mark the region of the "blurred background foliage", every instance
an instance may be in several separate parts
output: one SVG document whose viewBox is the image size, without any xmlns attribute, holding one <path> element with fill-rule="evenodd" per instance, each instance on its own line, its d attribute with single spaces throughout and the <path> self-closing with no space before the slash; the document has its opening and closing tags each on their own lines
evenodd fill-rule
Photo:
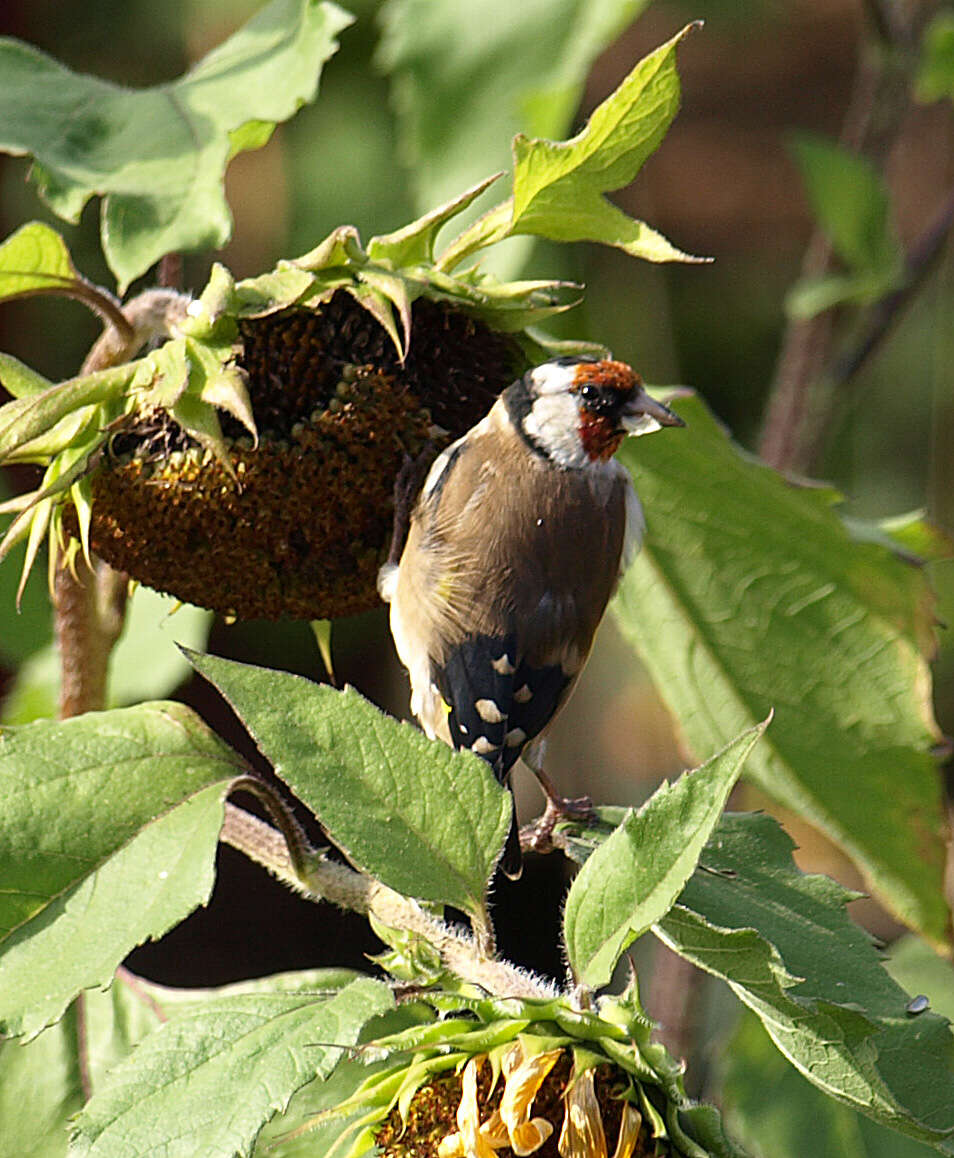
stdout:
<svg viewBox="0 0 954 1158">
<path fill-rule="evenodd" d="M 234 238 L 222 253 L 186 256 L 182 284 L 200 289 L 215 258 L 245 277 L 310 248 L 338 224 L 353 223 L 365 237 L 393 229 L 508 162 L 512 132 L 559 133 L 547 110 L 576 106 L 575 128 L 641 57 L 691 20 L 704 17 L 707 26 L 679 49 L 684 105 L 666 139 L 632 187 L 615 197 L 628 213 L 649 221 L 681 248 L 716 259 L 707 266 L 651 266 L 604 247 L 508 243 L 509 273 L 578 279 L 587 285 L 586 302 L 553 328 L 605 343 L 655 384 L 685 384 L 699 391 L 741 444 L 756 452 L 786 328 L 786 297 L 800 274 L 814 224 L 791 144 L 796 131 L 839 137 L 870 42 L 870 14 L 881 6 L 861 0 L 663 0 L 593 5 L 607 47 L 579 85 L 567 53 L 557 54 L 554 22 L 584 5 L 505 0 L 417 0 L 447 17 L 443 44 L 438 20 L 414 22 L 415 4 L 402 4 L 402 21 L 377 0 L 354 0 L 346 6 L 357 18 L 324 71 L 318 100 L 276 131 L 266 148 L 239 156 L 228 170 L 227 189 L 235 220 Z M 849 514 L 880 518 L 919 508 L 954 536 L 954 253 L 948 244 L 886 340 L 835 399 L 810 470 L 846 494 Z M 356 955 L 373 950 L 359 921 L 301 904 L 227 848 L 213 902 L 156 945 L 139 949 L 130 966 L 163 983 L 202 984 L 300 966 L 341 962 L 338 949 L 348 939 Z M 259 5 L 248 0 L 7 0 L 0 31 L 40 46 L 73 68 L 135 87 L 169 81 L 232 31 Z M 551 735 L 550 772 L 564 792 L 634 804 L 685 763 L 670 719 L 608 619 L 582 684 Z M 906 249 L 924 232 L 954 190 L 954 116 L 950 102 L 927 83 L 892 137 L 883 165 L 897 233 Z M 0 346 L 54 379 L 74 374 L 99 327 L 76 303 L 43 299 L 10 303 L 0 310 Z M 501 883 L 497 898 L 504 952 L 533 967 L 559 972 L 552 955 L 564 879 L 557 863 L 530 862 L 523 884 Z M 384 609 L 336 626 L 337 674 L 393 713 L 407 714 L 406 680 L 393 656 Z M 208 648 L 220 654 L 320 677 L 320 659 L 306 624 L 214 623 Z M 12 612 L 17 563 L 0 567 L 0 690 L 9 690 L 16 667 L 50 641 L 50 620 L 42 573 L 31 578 L 19 617 Z M 6 156 L 0 159 L 0 237 L 35 217 L 52 220 L 25 181 L 28 163 Z M 95 204 L 66 235 L 79 270 L 105 285 L 112 284 L 99 250 Z M 846 861 L 794 818 L 783 817 L 799 845 L 801 865 L 859 884 Z M 937 714 L 943 731 L 954 734 L 954 635 L 942 630 L 936 670 Z M 205 686 L 192 682 L 178 693 L 254 760 L 227 710 Z M 942 563 L 933 570 L 941 621 L 954 622 L 954 579 Z M 859 902 L 856 913 L 876 934 L 890 939 L 898 929 L 870 903 Z M 703 997 L 697 1017 L 710 1039 L 723 1020 L 717 997 Z M 520 808 L 529 815 L 537 807 L 536 788 L 521 783 Z M 160 619 L 166 641 L 182 636 L 176 619 Z M 747 788 L 739 807 L 767 805 Z M 7 490 L 23 480 L 7 471 Z"/>
</svg>

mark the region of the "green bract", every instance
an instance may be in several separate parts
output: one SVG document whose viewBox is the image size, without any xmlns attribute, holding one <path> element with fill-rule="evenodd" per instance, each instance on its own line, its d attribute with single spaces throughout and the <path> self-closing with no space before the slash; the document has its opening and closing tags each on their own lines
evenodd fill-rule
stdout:
<svg viewBox="0 0 954 1158">
<path fill-rule="evenodd" d="M 270 1131 L 270 1143 L 278 1155 L 295 1153 L 295 1143 L 306 1144 L 310 1134 L 321 1131 L 322 1152 L 329 1158 L 359 1158 L 372 1152 L 389 1155 L 436 1152 L 448 1158 L 506 1153 L 537 1154 L 553 1137 L 565 1158 L 588 1158 L 600 1154 L 654 1154 L 687 1158 L 742 1158 L 742 1153 L 725 1135 L 716 1109 L 690 1101 L 682 1085 L 682 1066 L 651 1038 L 652 1024 L 640 1010 L 633 986 L 620 998 L 604 998 L 595 1011 L 575 1008 L 569 999 L 493 999 L 432 991 L 415 1007 L 416 1023 L 399 1032 L 365 1040 L 363 1050 L 372 1070 L 350 1095 L 303 1120 L 283 1137 L 278 1123 Z"/>
</svg>

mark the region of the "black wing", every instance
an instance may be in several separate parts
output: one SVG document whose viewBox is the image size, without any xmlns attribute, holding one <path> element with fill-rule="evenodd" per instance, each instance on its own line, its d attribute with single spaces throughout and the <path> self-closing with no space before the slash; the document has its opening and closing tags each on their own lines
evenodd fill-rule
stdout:
<svg viewBox="0 0 954 1158">
<path fill-rule="evenodd" d="M 485 635 L 468 637 L 449 656 L 443 668 L 435 673 L 435 682 L 450 710 L 448 724 L 455 747 L 472 749 L 490 764 L 498 778 L 504 782 L 526 745 L 540 734 L 558 709 L 571 680 L 559 664 L 534 667 L 517 655 L 515 632 L 506 636 L 494 637 Z"/>
</svg>

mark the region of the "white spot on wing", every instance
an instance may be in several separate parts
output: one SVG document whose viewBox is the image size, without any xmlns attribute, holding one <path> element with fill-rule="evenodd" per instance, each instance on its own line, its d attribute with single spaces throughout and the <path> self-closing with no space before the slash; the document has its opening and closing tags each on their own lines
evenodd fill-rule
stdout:
<svg viewBox="0 0 954 1158">
<path fill-rule="evenodd" d="M 509 656 L 506 653 L 498 659 L 492 662 L 493 669 L 500 675 L 512 675 L 516 670 Z"/>
<path fill-rule="evenodd" d="M 471 751 L 479 755 L 486 755 L 497 750 L 497 746 L 493 744 L 485 737 L 481 735 L 474 743 L 471 747 Z"/>
<path fill-rule="evenodd" d="M 488 723 L 497 724 L 503 722 L 504 716 L 495 701 L 488 699 L 480 699 L 475 702 L 476 710 L 481 719 Z"/>
<path fill-rule="evenodd" d="M 505 737 L 505 742 L 507 747 L 519 747 L 526 741 L 527 735 L 523 729 L 519 728 L 515 728 L 508 732 Z"/>
<path fill-rule="evenodd" d="M 515 692 L 513 697 L 516 702 L 522 704 L 529 702 L 532 697 L 532 692 L 528 685 L 525 684 Z"/>
</svg>

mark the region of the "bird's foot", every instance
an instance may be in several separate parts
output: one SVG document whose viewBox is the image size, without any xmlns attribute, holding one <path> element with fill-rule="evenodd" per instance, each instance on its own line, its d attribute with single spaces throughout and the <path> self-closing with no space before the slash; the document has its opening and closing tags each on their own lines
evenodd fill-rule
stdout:
<svg viewBox="0 0 954 1158">
<path fill-rule="evenodd" d="M 559 839 L 554 840 L 555 828 L 562 821 L 573 821 L 592 824 L 596 819 L 596 814 L 591 797 L 567 798 L 548 792 L 546 806 L 543 814 L 534 821 L 522 827 L 520 831 L 520 843 L 523 850 L 541 853 L 548 853 L 560 846 Z"/>
</svg>

